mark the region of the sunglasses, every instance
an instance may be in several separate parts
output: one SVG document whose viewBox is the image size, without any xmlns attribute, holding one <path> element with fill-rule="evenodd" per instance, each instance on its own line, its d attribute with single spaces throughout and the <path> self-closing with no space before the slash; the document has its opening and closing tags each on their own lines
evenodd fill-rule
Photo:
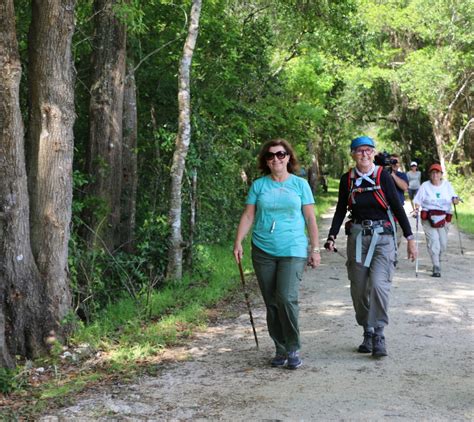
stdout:
<svg viewBox="0 0 474 422">
<path fill-rule="evenodd" d="M 265 153 L 264 157 L 266 161 L 270 161 L 274 159 L 275 155 L 279 160 L 283 160 L 286 156 L 290 155 L 285 151 L 278 151 L 274 153 L 273 152 L 269 152 Z"/>
</svg>

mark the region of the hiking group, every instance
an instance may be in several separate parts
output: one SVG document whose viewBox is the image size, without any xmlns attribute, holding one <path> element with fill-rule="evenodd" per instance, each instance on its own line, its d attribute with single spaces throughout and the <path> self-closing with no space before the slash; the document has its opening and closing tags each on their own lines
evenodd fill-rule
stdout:
<svg viewBox="0 0 474 422">
<path fill-rule="evenodd" d="M 336 251 L 336 238 L 349 211 L 344 227 L 347 238 L 347 271 L 356 321 L 363 328 L 363 340 L 356 351 L 360 353 L 370 353 L 376 358 L 387 356 L 384 328 L 388 323 L 388 311 L 391 283 L 397 263 L 397 252 L 402 233 L 407 240 L 407 258 L 413 261 L 417 259 L 417 247 L 408 218 L 403 207 L 404 193 L 408 191 L 415 219 L 421 218 L 427 241 L 428 250 L 433 263 L 433 277 L 440 277 L 440 258 L 447 245 L 447 234 L 451 212 L 451 203 L 457 204 L 458 200 L 451 185 L 442 178 L 442 168 L 434 163 L 429 169 L 430 180 L 422 184 L 416 162 L 411 163 L 411 174 L 407 175 L 400 171 L 400 159 L 398 155 L 376 154 L 374 140 L 366 135 L 351 140 L 350 149 L 354 167 L 342 175 L 339 185 L 338 201 L 325 246 L 328 251 Z M 240 264 L 243 257 L 243 240 L 252 228 L 251 257 L 260 290 L 265 304 L 268 332 L 275 345 L 275 354 L 270 363 L 274 367 L 299 368 L 302 364 L 300 353 L 301 345 L 298 321 L 299 308 L 298 301 L 299 288 L 306 265 L 316 269 L 321 263 L 318 228 L 314 210 L 314 196 L 306 179 L 298 176 L 298 162 L 291 144 L 282 138 L 265 142 L 258 156 L 258 166 L 263 176 L 253 182 L 247 195 L 246 204 L 239 223 L 233 249 L 235 260 Z"/>
</svg>

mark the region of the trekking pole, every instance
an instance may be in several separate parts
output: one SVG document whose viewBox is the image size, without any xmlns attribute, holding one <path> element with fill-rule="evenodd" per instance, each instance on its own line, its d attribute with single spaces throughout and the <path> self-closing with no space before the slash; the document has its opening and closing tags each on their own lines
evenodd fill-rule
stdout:
<svg viewBox="0 0 474 422">
<path fill-rule="evenodd" d="M 244 275 L 241 262 L 239 260 L 238 265 L 241 279 L 245 298 L 249 314 L 251 326 L 252 326 L 254 336 L 256 344 L 257 350 L 259 349 L 258 339 L 257 336 L 252 313 L 250 305 L 249 297 L 247 292 Z"/>
<path fill-rule="evenodd" d="M 419 221 L 419 212 L 417 212 L 416 215 L 416 224 L 415 239 L 416 251 L 415 270 L 415 276 L 418 277 L 418 265 L 419 261 L 418 244 L 418 239 Z"/>
<path fill-rule="evenodd" d="M 461 252 L 462 256 L 464 254 L 463 249 L 460 230 L 459 224 L 457 211 L 456 206 L 456 205 L 453 201 L 455 215 L 457 227 L 458 234 L 460 247 Z"/>
</svg>

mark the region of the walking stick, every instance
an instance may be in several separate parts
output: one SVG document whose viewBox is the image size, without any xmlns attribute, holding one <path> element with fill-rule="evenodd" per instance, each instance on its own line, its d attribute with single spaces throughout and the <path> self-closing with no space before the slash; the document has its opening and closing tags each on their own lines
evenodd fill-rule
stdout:
<svg viewBox="0 0 474 422">
<path fill-rule="evenodd" d="M 239 260 L 238 265 L 241 279 L 245 298 L 249 314 L 251 326 L 252 326 L 254 336 L 256 344 L 257 350 L 259 349 L 258 339 L 257 336 L 252 313 L 250 305 L 249 297 L 247 292 L 246 287 L 244 275 L 241 262 Z"/>
<path fill-rule="evenodd" d="M 419 221 L 419 214 L 417 211 L 416 216 L 416 224 L 415 239 L 416 251 L 415 270 L 415 276 L 418 277 L 418 264 L 419 260 L 418 253 L 418 239 Z"/>
<path fill-rule="evenodd" d="M 461 237 L 461 233 L 460 233 L 458 217 L 456 206 L 456 205 L 453 201 L 455 215 L 457 227 L 458 234 L 459 240 L 459 242 L 462 256 L 464 254 L 463 249 Z"/>
</svg>

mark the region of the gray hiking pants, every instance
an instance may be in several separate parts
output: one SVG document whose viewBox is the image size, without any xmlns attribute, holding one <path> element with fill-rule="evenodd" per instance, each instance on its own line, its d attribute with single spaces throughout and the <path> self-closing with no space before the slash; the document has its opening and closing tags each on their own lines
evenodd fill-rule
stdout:
<svg viewBox="0 0 474 422">
<path fill-rule="evenodd" d="M 428 220 L 421 220 L 423 229 L 425 233 L 427 244 L 428 251 L 433 265 L 434 266 L 440 267 L 440 262 L 442 253 L 446 252 L 448 239 L 449 223 L 448 223 L 443 227 L 437 228 L 433 228 Z"/>
<path fill-rule="evenodd" d="M 396 256 L 394 239 L 393 235 L 382 235 L 378 238 L 369 267 L 363 266 L 372 237 L 370 234 L 362 237 L 362 263 L 356 263 L 356 243 L 355 236 L 350 234 L 347 239 L 347 260 L 346 264 L 351 288 L 351 295 L 356 316 L 357 323 L 362 326 L 367 330 L 382 328 L 388 324 L 388 317 L 389 295 L 395 267 Z"/>
</svg>

